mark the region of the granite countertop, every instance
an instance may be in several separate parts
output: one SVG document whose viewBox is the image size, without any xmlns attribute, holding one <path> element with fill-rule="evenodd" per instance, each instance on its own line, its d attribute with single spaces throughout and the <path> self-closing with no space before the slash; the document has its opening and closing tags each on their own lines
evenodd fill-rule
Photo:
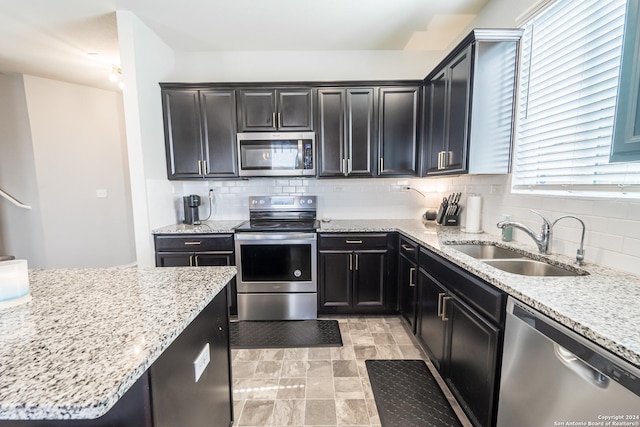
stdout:
<svg viewBox="0 0 640 427">
<path fill-rule="evenodd" d="M 224 233 L 233 233 L 235 228 L 247 220 L 238 219 L 236 220 L 220 220 L 202 221 L 200 225 L 176 224 L 162 227 L 152 230 L 152 234 L 191 234 Z"/>
<path fill-rule="evenodd" d="M 510 295 L 527 304 L 640 368 L 640 276 L 622 272 L 602 266 L 588 263 L 588 252 L 585 266 L 574 267 L 574 259 L 563 255 L 540 255 L 535 244 L 524 244 L 516 242 L 502 243 L 500 236 L 487 233 L 465 233 L 458 227 L 444 227 L 431 222 L 424 222 L 417 220 L 334 220 L 321 223 L 321 232 L 358 232 L 397 231 L 497 287 Z M 551 277 L 536 277 L 511 274 L 497 269 L 447 246 L 453 243 L 495 243 L 499 246 L 515 248 L 535 258 L 589 272 L 587 276 Z"/>
<path fill-rule="evenodd" d="M 104 415 L 188 325 L 225 286 L 236 273 L 235 267 L 175 268 L 75 269 L 29 270 L 29 277 L 32 300 L 27 304 L 0 310 L 0 419 L 92 419 Z"/>
</svg>

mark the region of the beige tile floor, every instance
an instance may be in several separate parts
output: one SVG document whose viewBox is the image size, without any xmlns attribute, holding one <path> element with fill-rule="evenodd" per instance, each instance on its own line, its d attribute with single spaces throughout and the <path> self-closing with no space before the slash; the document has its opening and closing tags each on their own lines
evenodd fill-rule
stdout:
<svg viewBox="0 0 640 427">
<path fill-rule="evenodd" d="M 339 426 L 365 427 L 381 426 L 364 361 L 368 359 L 422 359 L 426 361 L 430 369 L 436 372 L 400 317 L 331 317 L 339 321 L 344 347 L 276 349 L 232 350 L 232 365 L 235 426 Z M 460 416 L 465 427 L 470 425 L 455 402 L 454 409 Z M 443 387 L 443 382 L 436 373 L 436 378 Z M 445 394 L 452 400 L 450 393 L 445 389 Z"/>
</svg>

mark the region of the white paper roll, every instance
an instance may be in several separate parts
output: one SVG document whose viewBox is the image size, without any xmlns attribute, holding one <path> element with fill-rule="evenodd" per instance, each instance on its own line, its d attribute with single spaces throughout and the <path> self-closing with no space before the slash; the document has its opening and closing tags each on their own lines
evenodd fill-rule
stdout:
<svg viewBox="0 0 640 427">
<path fill-rule="evenodd" d="M 465 232 L 482 232 L 481 228 L 482 204 L 482 197 L 478 195 L 471 195 L 467 197 L 466 215 Z"/>
</svg>

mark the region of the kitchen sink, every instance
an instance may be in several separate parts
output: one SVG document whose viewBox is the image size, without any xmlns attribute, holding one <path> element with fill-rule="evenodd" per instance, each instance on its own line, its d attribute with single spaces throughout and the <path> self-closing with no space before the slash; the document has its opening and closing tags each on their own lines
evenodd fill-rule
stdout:
<svg viewBox="0 0 640 427">
<path fill-rule="evenodd" d="M 504 259 L 521 258 L 525 257 L 524 255 L 509 249 L 487 244 L 449 244 L 448 247 L 459 251 L 467 255 L 477 259 Z"/>
<path fill-rule="evenodd" d="M 541 261 L 523 258 L 519 259 L 503 259 L 483 260 L 486 264 L 506 272 L 522 275 L 531 276 L 580 276 L 588 273 L 570 270 Z"/>
<path fill-rule="evenodd" d="M 587 272 L 573 270 L 550 264 L 546 262 L 532 259 L 523 254 L 507 248 L 496 246 L 492 244 L 448 244 L 447 246 L 479 260 L 493 267 L 510 273 L 528 276 L 576 276 L 587 275 Z"/>
</svg>

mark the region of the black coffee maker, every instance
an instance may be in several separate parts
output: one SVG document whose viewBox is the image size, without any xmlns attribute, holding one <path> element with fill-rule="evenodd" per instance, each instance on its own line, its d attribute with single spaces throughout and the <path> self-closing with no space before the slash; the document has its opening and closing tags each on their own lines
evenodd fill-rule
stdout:
<svg viewBox="0 0 640 427">
<path fill-rule="evenodd" d="M 200 197 L 197 195 L 190 195 L 188 196 L 183 196 L 184 212 L 185 217 L 184 222 L 185 224 L 198 225 L 200 224 L 199 213 Z"/>
</svg>

